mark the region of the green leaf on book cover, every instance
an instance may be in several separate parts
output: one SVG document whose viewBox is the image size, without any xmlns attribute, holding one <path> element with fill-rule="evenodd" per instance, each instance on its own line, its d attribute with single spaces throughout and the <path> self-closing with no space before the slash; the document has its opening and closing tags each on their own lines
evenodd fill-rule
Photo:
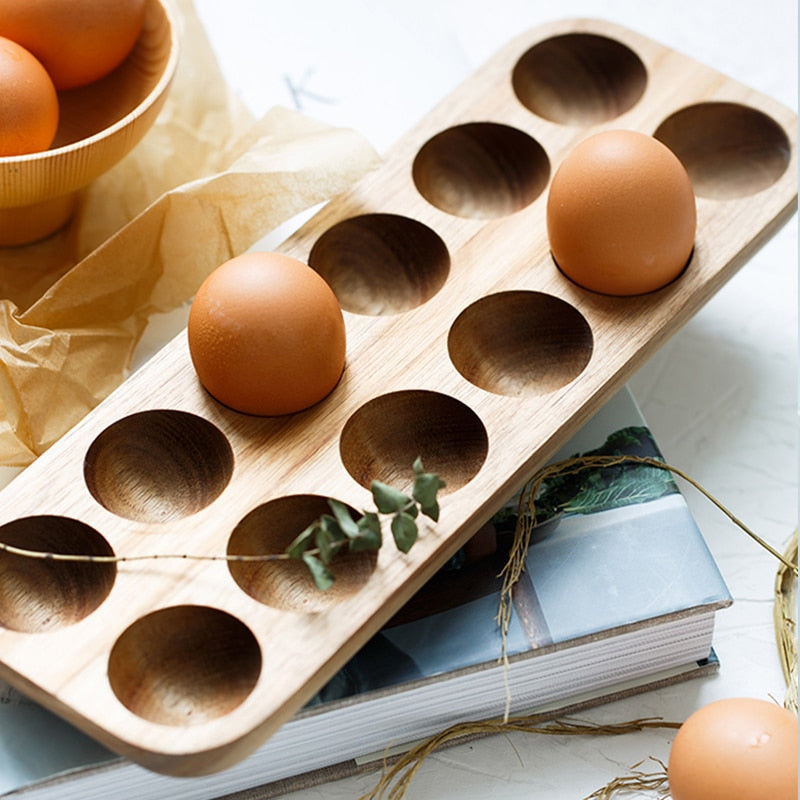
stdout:
<svg viewBox="0 0 800 800">
<path fill-rule="evenodd" d="M 602 480 L 603 476 L 593 476 L 595 480 L 588 480 L 578 493 L 563 507 L 564 513 L 589 513 L 601 510 L 605 510 L 656 499 L 672 492 L 673 481 L 668 473 L 653 467 L 637 466 L 637 470 L 627 470 L 606 478 L 608 484 Z"/>
<path fill-rule="evenodd" d="M 536 497 L 537 518 L 539 522 L 561 512 L 569 514 L 586 514 L 655 499 L 679 491 L 669 471 L 635 463 L 624 463 L 550 478 L 542 484 L 540 495 Z M 661 455 L 649 429 L 644 426 L 628 426 L 612 433 L 600 447 L 577 455 L 581 457 L 591 457 L 597 455 L 629 455 L 662 459 Z"/>
</svg>

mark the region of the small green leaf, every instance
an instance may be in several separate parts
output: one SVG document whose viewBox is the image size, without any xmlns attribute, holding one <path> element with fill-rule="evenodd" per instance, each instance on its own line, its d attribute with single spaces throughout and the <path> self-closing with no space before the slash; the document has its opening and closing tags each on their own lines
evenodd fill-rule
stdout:
<svg viewBox="0 0 800 800">
<path fill-rule="evenodd" d="M 352 552 L 358 552 L 375 550 L 379 550 L 382 544 L 382 533 L 380 521 L 376 513 L 366 513 L 357 523 L 359 531 L 357 536 L 349 540 L 349 550 Z"/>
<path fill-rule="evenodd" d="M 413 502 L 411 498 L 393 487 L 379 481 L 374 480 L 371 485 L 371 489 L 374 501 L 379 512 L 386 514 L 391 514 L 406 508 Z"/>
<path fill-rule="evenodd" d="M 425 508 L 435 506 L 438 491 L 445 486 L 445 482 L 437 475 L 432 473 L 418 473 L 415 479 L 413 487 L 412 496 L 422 507 L 424 514 Z"/>
<path fill-rule="evenodd" d="M 335 517 L 329 514 L 323 514 L 318 521 L 320 529 L 323 529 L 333 542 L 344 539 L 345 535 L 342 531 L 338 521 Z"/>
<path fill-rule="evenodd" d="M 315 584 L 321 590 L 327 590 L 334 584 L 334 576 L 326 566 L 315 555 L 305 552 L 301 557 L 308 567 Z"/>
<path fill-rule="evenodd" d="M 434 500 L 431 504 L 422 506 L 420 508 L 421 512 L 426 516 L 436 522 L 438 521 L 440 512 L 440 508 L 438 502 Z"/>
<path fill-rule="evenodd" d="M 319 555 L 319 559 L 325 564 L 329 564 L 334 554 L 334 547 L 335 541 L 329 531 L 320 525 L 315 536 L 315 545 Z"/>
<path fill-rule="evenodd" d="M 352 552 L 359 552 L 379 550 L 382 545 L 382 536 L 371 531 L 364 531 L 359 537 L 349 540 L 349 550 Z"/>
<path fill-rule="evenodd" d="M 314 522 L 302 531 L 287 548 L 285 552 L 291 558 L 300 558 L 305 551 L 310 547 L 313 542 L 315 532 L 318 526 L 318 522 Z"/>
<path fill-rule="evenodd" d="M 412 516 L 404 512 L 398 512 L 393 518 L 391 524 L 391 529 L 397 548 L 402 552 L 407 553 L 416 541 L 418 534 L 417 524 Z"/>
<path fill-rule="evenodd" d="M 348 507 L 344 504 L 330 498 L 328 502 L 331 508 L 340 528 L 344 535 L 351 539 L 359 535 L 359 530 L 357 522 L 353 518 Z"/>
<path fill-rule="evenodd" d="M 360 532 L 370 531 L 380 536 L 382 531 L 380 519 L 377 513 L 373 512 L 365 512 L 362 517 L 358 519 L 358 527 Z"/>
</svg>

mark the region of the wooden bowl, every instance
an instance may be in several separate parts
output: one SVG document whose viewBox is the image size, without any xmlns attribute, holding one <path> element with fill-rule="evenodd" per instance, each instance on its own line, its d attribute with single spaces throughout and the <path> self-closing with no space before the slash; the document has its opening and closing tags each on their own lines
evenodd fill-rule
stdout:
<svg viewBox="0 0 800 800">
<path fill-rule="evenodd" d="M 46 151 L 18 156 L 0 158 L 0 247 L 25 244 L 44 238 L 67 223 L 74 210 L 80 191 L 122 159 L 138 143 L 153 124 L 163 105 L 177 65 L 178 51 L 175 22 L 163 0 L 149 0 L 141 34 L 128 58 L 109 75 L 87 86 L 59 92 L 60 110 L 59 128 L 52 147 Z"/>
</svg>

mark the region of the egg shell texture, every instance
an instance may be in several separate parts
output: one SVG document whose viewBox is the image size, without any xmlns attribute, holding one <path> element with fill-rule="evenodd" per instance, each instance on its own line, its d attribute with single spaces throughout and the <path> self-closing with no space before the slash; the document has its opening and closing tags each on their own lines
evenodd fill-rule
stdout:
<svg viewBox="0 0 800 800">
<path fill-rule="evenodd" d="M 692 253 L 696 231 L 696 206 L 694 193 L 686 170 L 672 151 L 653 137 L 636 131 L 612 130 L 593 135 L 577 145 L 562 162 L 554 175 L 549 192 L 546 212 L 548 236 L 553 257 L 561 270 L 575 282 L 585 288 L 602 293 L 621 296 L 640 294 L 662 288 L 681 274 Z"/>
<path fill-rule="evenodd" d="M 343 314 L 334 293 L 320 275 L 298 260 L 275 253 L 248 253 L 225 262 L 207 277 L 196 294 L 190 312 L 187 329 L 191 359 L 201 383 L 220 402 L 244 413 L 259 415 L 279 415 L 293 413 L 309 407 L 328 395 L 340 379 L 345 360 L 346 338 Z"/>
<path fill-rule="evenodd" d="M 691 714 L 678 731 L 670 751 L 668 775 L 672 800 L 798 800 L 798 720 L 793 713 L 771 702 L 755 698 L 729 698 L 710 703 Z"/>
<path fill-rule="evenodd" d="M 33 54 L 16 42 L 0 36 L 0 95 L 2 99 L 2 113 L 0 117 L 0 157 L 13 156 L 42 151 L 50 147 L 56 134 L 59 118 L 59 102 L 55 88 L 50 77 L 41 63 Z"/>
<path fill-rule="evenodd" d="M 0 34 L 18 42 L 31 51 L 45 66 L 57 89 L 69 89 L 87 85 L 103 77 L 120 64 L 131 51 L 141 31 L 146 7 L 145 0 L 3 0 L 0 4 Z"/>
</svg>

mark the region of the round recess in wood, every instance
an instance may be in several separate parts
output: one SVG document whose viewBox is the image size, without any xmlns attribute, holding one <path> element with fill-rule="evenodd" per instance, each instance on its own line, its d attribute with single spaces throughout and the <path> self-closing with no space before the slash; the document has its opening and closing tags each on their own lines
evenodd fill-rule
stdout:
<svg viewBox="0 0 800 800">
<path fill-rule="evenodd" d="M 329 283 L 343 308 L 354 313 L 374 316 L 404 312 L 419 306 L 434 296 L 445 283 L 449 274 L 450 260 L 446 245 L 434 231 L 419 221 L 400 215 L 384 213 L 371 213 L 342 220 L 323 233 L 312 247 L 307 263 Z"/>
<path fill-rule="evenodd" d="M 325 590 L 317 588 L 306 565 L 298 559 L 255 562 L 229 562 L 230 572 L 237 584 L 249 595 L 261 603 L 284 610 L 310 613 L 324 610 L 361 589 L 373 573 L 377 558 L 376 551 L 338 554 L 330 565 L 335 578 L 333 586 Z M 281 554 L 304 529 L 324 515 L 333 513 L 326 498 L 318 495 L 302 494 L 279 497 L 254 509 L 241 520 L 230 537 L 227 551 L 229 556 Z"/>
<path fill-rule="evenodd" d="M 414 481 L 413 465 L 417 457 L 421 458 L 426 471 L 437 473 L 446 483 L 443 493 L 454 491 L 470 482 L 484 463 L 488 450 L 488 436 L 483 423 L 473 410 L 460 401 L 445 394 L 427 390 L 403 390 L 379 396 L 362 405 L 346 422 L 340 438 L 340 453 L 345 468 L 356 481 L 367 488 L 376 479 L 405 491 L 410 490 Z"/>
<path fill-rule="evenodd" d="M 640 58 L 629 47 L 614 39 L 596 34 L 577 32 L 552 37 L 532 46 L 517 62 L 512 73 L 512 86 L 517 97 L 528 110 L 545 119 L 561 124 L 588 126 L 614 119 L 633 107 L 643 95 L 647 84 L 647 71 Z"/>
<path fill-rule="evenodd" d="M 157 610 L 139 619 L 126 629 L 115 642 L 109 655 L 108 676 L 113 691 L 122 704 L 143 719 L 165 725 L 186 726 L 203 723 L 226 715 L 240 705 L 252 691 L 261 673 L 262 655 L 257 640 L 245 624 L 225 611 L 206 606 L 182 605 Z"/>
<path fill-rule="evenodd" d="M 209 421 L 188 412 L 161 409 L 134 413 L 111 424 L 93 442 L 87 452 L 84 463 L 84 477 L 89 490 L 96 500 L 108 510 L 125 518 L 146 522 L 161 522 L 186 516 L 203 509 L 219 495 L 228 483 L 233 472 L 234 458 L 230 444 L 222 432 Z"/>
<path fill-rule="evenodd" d="M 38 558 L 1 551 L 0 556 L 0 625 L 12 630 L 29 633 L 48 631 L 80 621 L 101 605 L 111 590 L 116 577 L 116 566 L 114 562 L 98 563 L 59 560 L 53 557 Z M 66 555 L 113 556 L 112 547 L 95 529 L 75 519 L 50 515 L 22 517 L 0 527 L 0 543 L 36 552 Z"/>
<path fill-rule="evenodd" d="M 509 291 L 489 295 L 468 306 L 455 320 L 448 334 L 448 351 L 453 364 L 466 379 L 480 388 L 493 393 L 517 397 L 547 393 L 565 386 L 582 372 L 590 360 L 593 348 L 593 333 L 582 314 L 569 303 L 551 295 L 532 291 Z"/>
<path fill-rule="evenodd" d="M 416 188 L 426 200 L 441 210 L 459 217 L 482 219 L 502 217 L 516 212 L 530 205 L 545 189 L 550 173 L 549 159 L 541 145 L 525 132 L 511 126 L 489 122 L 470 122 L 446 129 L 428 140 L 420 149 L 413 162 L 412 173 Z"/>
<path fill-rule="evenodd" d="M 791 155 L 791 145 L 784 129 L 769 116 L 760 111 L 741 104 L 729 102 L 706 102 L 682 108 L 665 119 L 654 132 L 654 136 L 670 148 L 684 164 L 697 195 L 722 200 L 752 195 L 773 185 L 787 169 Z"/>
</svg>

